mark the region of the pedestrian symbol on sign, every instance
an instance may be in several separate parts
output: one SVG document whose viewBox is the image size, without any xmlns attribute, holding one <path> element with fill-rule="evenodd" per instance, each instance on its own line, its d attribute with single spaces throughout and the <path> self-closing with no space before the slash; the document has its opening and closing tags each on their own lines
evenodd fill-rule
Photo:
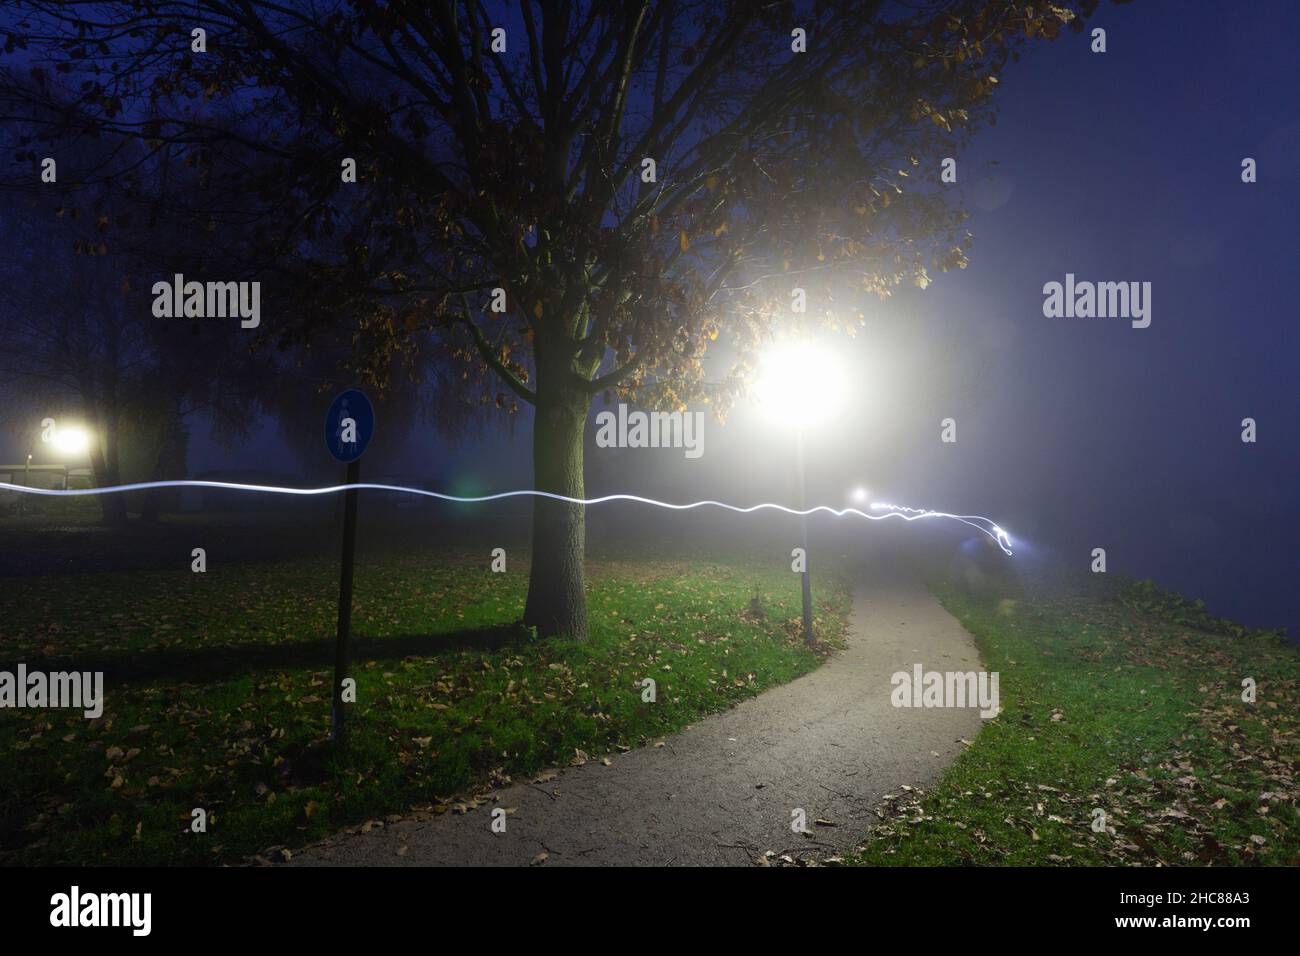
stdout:
<svg viewBox="0 0 1300 956">
<path fill-rule="evenodd" d="M 334 399 L 327 414 L 325 426 L 325 440 L 328 450 L 337 460 L 347 463 L 359 459 L 364 452 L 373 434 L 374 428 L 374 411 L 369 401 L 362 392 L 352 389 L 344 392 Z"/>
</svg>

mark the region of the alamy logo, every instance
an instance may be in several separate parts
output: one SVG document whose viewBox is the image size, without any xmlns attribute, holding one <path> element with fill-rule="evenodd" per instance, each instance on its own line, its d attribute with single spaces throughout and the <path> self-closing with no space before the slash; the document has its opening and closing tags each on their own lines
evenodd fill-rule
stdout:
<svg viewBox="0 0 1300 956">
<path fill-rule="evenodd" d="M 601 411 L 596 417 L 597 428 L 596 443 L 598 447 L 655 448 L 683 448 L 687 459 L 699 458 L 703 453 L 704 412 L 659 412 L 629 411 L 626 405 L 619 403 L 617 414 L 610 410 Z"/>
<path fill-rule="evenodd" d="M 896 708 L 980 707 L 980 716 L 986 720 L 995 716 L 999 713 L 999 672 L 951 672 L 925 671 L 921 663 L 916 663 L 912 672 L 898 671 L 891 676 L 891 704 Z"/>
<path fill-rule="evenodd" d="M 50 925 L 56 927 L 131 927 L 134 937 L 148 936 L 151 931 L 151 893 L 81 893 L 78 886 L 73 885 L 69 893 L 56 893 L 51 898 Z"/>
<path fill-rule="evenodd" d="M 1045 317 L 1090 318 L 1129 318 L 1133 328 L 1147 328 L 1151 322 L 1151 282 L 1075 282 L 1074 273 L 1067 273 L 1064 285 L 1053 280 L 1043 285 L 1044 300 L 1043 313 Z"/>
<path fill-rule="evenodd" d="M 0 708 L 82 708 L 87 719 L 99 718 L 103 711 L 103 672 L 54 672 L 49 674 L 39 671 L 28 671 L 25 664 L 18 664 L 16 672 L 0 671 Z"/>
<path fill-rule="evenodd" d="M 242 329 L 258 328 L 260 322 L 260 281 L 201 282 L 197 281 L 186 282 L 182 273 L 174 274 L 173 282 L 159 281 L 153 285 L 152 292 L 155 297 L 152 310 L 154 316 L 160 318 L 217 318 L 240 317 Z"/>
</svg>

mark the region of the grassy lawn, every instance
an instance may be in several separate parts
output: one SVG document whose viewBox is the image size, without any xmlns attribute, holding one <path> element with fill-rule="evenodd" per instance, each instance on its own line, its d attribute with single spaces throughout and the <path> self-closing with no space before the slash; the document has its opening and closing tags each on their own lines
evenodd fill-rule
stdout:
<svg viewBox="0 0 1300 956">
<path fill-rule="evenodd" d="M 454 812 L 481 787 L 643 744 L 817 667 L 818 657 L 800 640 L 798 579 L 783 564 L 736 558 L 671 563 L 609 559 L 589 562 L 589 641 L 538 640 L 515 626 L 524 600 L 527 561 L 512 554 L 511 574 L 489 574 L 484 557 L 369 557 L 358 566 L 353 622 L 358 703 L 350 710 L 350 746 L 335 754 L 320 746 L 328 731 L 338 570 L 336 561 L 293 560 L 191 572 L 94 573 L 26 578 L 5 587 L 0 603 L 0 669 L 105 669 L 105 714 L 94 721 L 68 710 L 0 710 L 4 786 L 0 791 L 0 861 L 7 863 L 197 864 L 236 861 L 271 847 L 298 846 L 343 827 L 397 811 Z M 830 646 L 842 639 L 849 609 L 847 583 L 823 576 L 818 590 L 817 631 Z M 200 806 L 210 814 L 207 834 L 190 833 L 191 810 Z M 640 680 L 656 679 L 658 702 L 643 704 Z"/>
<path fill-rule="evenodd" d="M 1199 608 L 1147 585 L 1131 583 L 1088 598 L 1030 601 L 978 596 L 947 586 L 936 589 L 945 605 L 975 635 L 988 669 L 1000 672 L 1002 709 L 930 793 L 901 792 L 885 802 L 865 848 L 844 862 L 871 865 L 1185 865 L 1300 864 L 1297 771 L 1300 766 L 1300 650 L 1279 636 L 1212 619 Z M 1249 676 L 1257 682 L 1257 703 L 1242 702 L 1242 681 Z M 1094 807 L 1106 813 L 1104 834 L 1092 830 Z"/>
</svg>

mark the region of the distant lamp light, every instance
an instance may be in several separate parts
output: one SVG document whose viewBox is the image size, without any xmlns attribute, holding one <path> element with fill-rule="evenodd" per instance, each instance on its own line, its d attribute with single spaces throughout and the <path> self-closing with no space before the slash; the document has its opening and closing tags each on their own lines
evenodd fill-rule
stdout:
<svg viewBox="0 0 1300 956">
<path fill-rule="evenodd" d="M 60 427 L 55 433 L 52 440 L 52 445 L 57 453 L 66 458 L 77 458 L 86 454 L 90 446 L 90 436 L 88 431 L 78 426 Z"/>
<path fill-rule="evenodd" d="M 852 491 L 851 496 L 852 500 L 857 504 L 862 504 L 866 502 L 868 498 L 868 491 L 865 487 L 859 486 Z"/>
</svg>

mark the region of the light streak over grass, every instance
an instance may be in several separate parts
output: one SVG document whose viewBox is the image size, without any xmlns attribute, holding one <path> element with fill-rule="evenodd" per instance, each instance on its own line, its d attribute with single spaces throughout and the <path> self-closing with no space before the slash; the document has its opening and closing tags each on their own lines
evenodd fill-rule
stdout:
<svg viewBox="0 0 1300 956">
<path fill-rule="evenodd" d="M 677 504 L 630 494 L 615 494 L 583 499 L 532 489 L 516 490 L 478 496 L 460 496 L 411 487 L 372 483 L 343 484 L 311 488 L 299 488 L 203 480 L 163 480 L 84 489 L 45 489 L 0 482 L 0 489 L 51 497 L 75 497 L 169 488 L 209 488 L 268 494 L 311 496 L 336 493 L 352 489 L 405 493 L 456 503 L 481 503 L 519 497 L 540 497 L 576 505 L 595 505 L 617 501 L 627 501 L 677 511 L 714 507 L 742 514 L 773 510 L 796 516 L 824 513 L 837 517 L 853 516 L 872 521 L 896 518 L 907 522 L 938 518 L 961 522 L 983 533 L 996 543 L 1004 553 L 1011 555 L 1010 538 L 998 524 L 983 516 L 954 514 L 932 510 L 878 503 L 871 504 L 872 513 L 850 507 L 839 509 L 823 505 L 798 510 L 774 502 L 740 506 L 714 500 L 706 500 Z"/>
</svg>

